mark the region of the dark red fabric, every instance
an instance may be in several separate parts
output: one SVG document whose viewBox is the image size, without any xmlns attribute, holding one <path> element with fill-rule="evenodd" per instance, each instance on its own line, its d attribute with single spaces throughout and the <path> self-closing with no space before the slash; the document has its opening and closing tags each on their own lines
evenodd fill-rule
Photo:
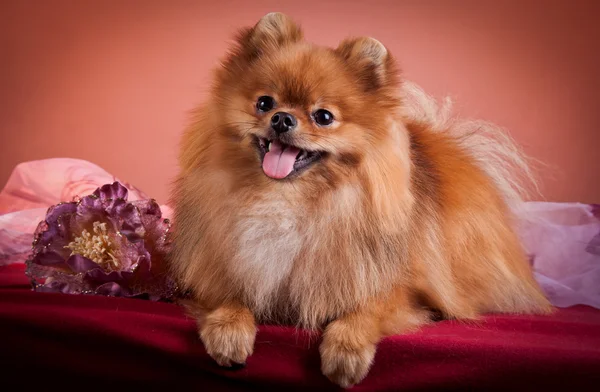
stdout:
<svg viewBox="0 0 600 392">
<path fill-rule="evenodd" d="M 194 321 L 185 317 L 177 305 L 130 299 L 34 293 L 30 290 L 21 264 L 0 268 L 0 328 L 1 344 L 0 389 L 10 386 L 50 388 L 55 386 L 85 390 L 133 388 L 137 390 L 167 388 L 182 388 L 205 391 L 288 390 L 337 390 L 320 373 L 318 349 L 319 338 L 286 328 L 266 326 L 259 329 L 254 354 L 243 369 L 233 371 L 218 368 L 207 355 L 197 337 Z M 362 384 L 354 389 L 363 391 L 454 390 L 600 390 L 600 311 L 584 306 L 558 310 L 555 315 L 544 317 L 514 316 L 489 316 L 476 325 L 445 321 L 426 328 L 417 333 L 389 338 L 380 344 L 373 368 Z"/>
</svg>

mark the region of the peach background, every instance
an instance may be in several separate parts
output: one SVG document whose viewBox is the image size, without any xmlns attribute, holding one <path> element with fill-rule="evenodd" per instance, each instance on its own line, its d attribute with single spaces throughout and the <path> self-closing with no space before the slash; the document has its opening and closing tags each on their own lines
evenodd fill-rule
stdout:
<svg viewBox="0 0 600 392">
<path fill-rule="evenodd" d="M 462 115 L 484 118 L 508 128 L 530 155 L 550 165 L 543 171 L 543 190 L 548 200 L 600 202 L 599 160 L 600 132 L 600 113 L 597 97 L 600 90 L 599 1 L 495 1 L 489 0 L 329 1 L 199 1 L 108 0 L 104 1 L 26 0 L 2 0 L 0 10 L 0 183 L 4 183 L 14 165 L 21 161 L 60 156 L 88 159 L 164 202 L 167 198 L 169 182 L 176 170 L 176 146 L 190 109 L 204 98 L 210 71 L 227 47 L 227 41 L 238 27 L 252 24 L 266 12 L 277 10 L 289 13 L 303 24 L 307 38 L 321 44 L 334 45 L 348 35 L 371 35 L 383 41 L 399 59 L 407 76 L 435 95 L 449 94 L 456 98 Z"/>
</svg>

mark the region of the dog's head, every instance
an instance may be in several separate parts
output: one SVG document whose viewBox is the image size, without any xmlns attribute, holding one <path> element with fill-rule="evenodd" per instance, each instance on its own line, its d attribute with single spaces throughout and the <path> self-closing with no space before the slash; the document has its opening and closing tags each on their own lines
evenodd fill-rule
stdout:
<svg viewBox="0 0 600 392">
<path fill-rule="evenodd" d="M 284 183 L 294 182 L 298 185 L 304 183 L 343 181 L 343 177 L 350 175 L 370 155 L 376 155 L 381 146 L 390 143 L 392 123 L 399 105 L 397 68 L 392 56 L 380 42 L 372 38 L 346 39 L 335 49 L 316 46 L 305 41 L 300 27 L 284 14 L 270 13 L 262 18 L 254 27 L 242 30 L 238 35 L 235 46 L 217 72 L 209 112 L 217 119 L 221 140 L 228 145 L 219 147 L 223 164 L 252 176 L 258 175 Z"/>
</svg>

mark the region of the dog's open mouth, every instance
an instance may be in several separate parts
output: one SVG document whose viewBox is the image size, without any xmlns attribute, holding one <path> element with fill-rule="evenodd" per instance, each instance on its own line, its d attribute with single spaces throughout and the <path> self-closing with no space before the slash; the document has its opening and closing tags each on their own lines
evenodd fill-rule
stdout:
<svg viewBox="0 0 600 392">
<path fill-rule="evenodd" d="M 321 152 L 304 150 L 292 145 L 285 144 L 278 140 L 269 140 L 264 138 L 256 137 L 255 141 L 261 160 L 264 173 L 269 177 L 275 179 L 283 179 L 299 173 L 305 170 L 322 158 L 323 154 Z"/>
</svg>

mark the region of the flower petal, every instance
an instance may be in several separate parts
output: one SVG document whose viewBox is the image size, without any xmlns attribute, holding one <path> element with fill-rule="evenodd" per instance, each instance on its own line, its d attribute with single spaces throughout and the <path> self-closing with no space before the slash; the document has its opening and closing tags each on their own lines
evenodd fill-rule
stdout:
<svg viewBox="0 0 600 392">
<path fill-rule="evenodd" d="M 45 221 L 50 224 L 57 222 L 59 218 L 63 215 L 68 214 L 73 214 L 76 210 L 76 202 L 69 202 L 67 203 L 60 203 L 49 208 L 46 215 Z"/>
<path fill-rule="evenodd" d="M 109 282 L 117 282 L 121 283 L 126 281 L 132 277 L 132 273 L 124 271 L 114 271 L 107 273 L 100 269 L 93 269 L 86 272 L 84 276 L 84 280 L 91 285 L 96 286 Z"/>
<path fill-rule="evenodd" d="M 70 267 L 72 271 L 77 272 L 75 273 L 85 272 L 96 269 L 102 269 L 98 264 L 86 257 L 76 254 L 71 256 L 67 259 L 66 264 Z"/>
<path fill-rule="evenodd" d="M 151 217 L 155 219 L 159 219 L 162 217 L 162 213 L 158 204 L 153 198 L 148 200 L 138 200 L 131 203 L 136 206 L 143 216 Z"/>
<path fill-rule="evenodd" d="M 68 228 L 71 216 L 76 212 L 77 208 L 76 203 L 71 202 L 69 203 L 62 203 L 49 208 L 45 220 L 40 225 L 36 231 L 34 246 L 35 250 L 40 250 L 52 243 L 58 241 L 57 247 L 65 245 L 68 240 L 68 230 L 64 230 Z"/>
<path fill-rule="evenodd" d="M 134 242 L 140 241 L 145 236 L 145 232 L 140 212 L 136 206 L 132 203 L 128 203 L 124 206 L 116 206 L 114 214 L 120 217 L 122 220 L 120 231 L 129 241 Z"/>
<path fill-rule="evenodd" d="M 44 251 L 36 254 L 31 261 L 32 263 L 48 267 L 65 267 L 67 266 L 63 257 L 59 254 L 53 251 Z"/>
<path fill-rule="evenodd" d="M 143 258 L 150 258 L 150 254 L 147 249 L 145 241 L 141 240 L 135 242 L 131 241 L 125 236 L 111 235 L 111 241 L 113 244 L 113 255 L 120 263 L 122 271 L 130 271 L 134 268 L 136 263 Z"/>
<path fill-rule="evenodd" d="M 69 284 L 65 282 L 56 281 L 52 281 L 46 284 L 37 286 L 34 290 L 38 292 L 55 293 L 60 293 L 69 294 L 77 292 L 71 288 Z"/>
<path fill-rule="evenodd" d="M 98 286 L 95 290 L 95 292 L 100 295 L 119 297 L 124 296 L 130 296 L 129 290 L 128 290 L 117 283 L 113 282 L 109 282 Z"/>
<path fill-rule="evenodd" d="M 162 213 L 158 204 L 152 199 L 150 200 L 142 200 L 133 202 L 138 208 L 141 214 L 144 227 L 146 231 L 144 238 L 145 246 L 152 253 L 152 261 L 156 258 L 161 258 L 168 253 L 170 245 L 169 240 L 167 235 L 171 226 L 169 219 L 162 219 Z"/>
<path fill-rule="evenodd" d="M 97 197 L 102 200 L 113 200 L 120 199 L 127 200 L 128 194 L 128 190 L 122 185 L 116 181 L 111 184 L 107 184 L 102 186 L 96 190 L 93 194 Z"/>
<path fill-rule="evenodd" d="M 100 187 L 92 194 L 81 199 L 78 205 L 78 214 L 89 219 L 100 220 L 108 215 L 118 219 L 120 214 L 119 211 L 127 205 L 127 197 L 128 193 L 127 189 L 117 182 L 112 183 L 114 184 L 107 184 Z"/>
</svg>

